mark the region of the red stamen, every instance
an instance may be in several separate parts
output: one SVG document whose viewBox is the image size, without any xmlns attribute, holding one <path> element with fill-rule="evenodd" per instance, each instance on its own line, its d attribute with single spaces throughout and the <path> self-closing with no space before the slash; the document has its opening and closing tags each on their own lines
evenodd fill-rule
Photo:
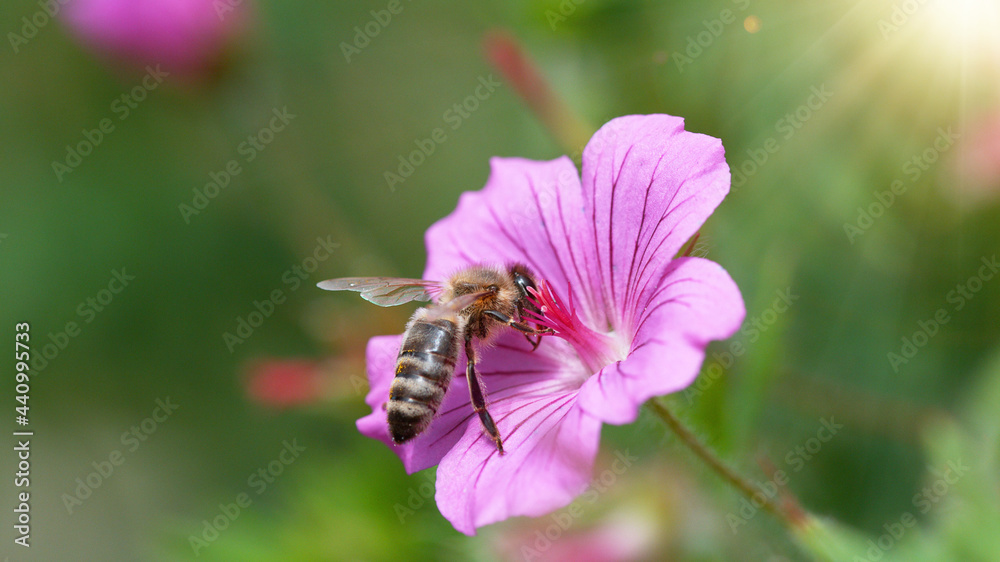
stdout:
<svg viewBox="0 0 1000 562">
<path fill-rule="evenodd" d="M 627 349 L 622 350 L 611 334 L 604 334 L 594 331 L 583 323 L 577 315 L 571 298 L 568 307 L 560 300 L 545 281 L 541 281 L 536 289 L 528 287 L 530 302 L 538 308 L 540 314 L 530 310 L 525 311 L 526 318 L 541 327 L 552 329 L 557 336 L 569 342 L 581 358 L 594 373 L 609 364 L 622 359 L 627 355 Z"/>
</svg>

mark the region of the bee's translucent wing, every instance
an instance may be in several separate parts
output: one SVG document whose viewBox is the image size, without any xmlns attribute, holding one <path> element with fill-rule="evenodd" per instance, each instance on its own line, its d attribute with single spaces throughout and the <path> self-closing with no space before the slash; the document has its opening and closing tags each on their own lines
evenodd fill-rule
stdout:
<svg viewBox="0 0 1000 562">
<path fill-rule="evenodd" d="M 441 290 L 440 282 L 417 279 L 382 277 L 351 277 L 326 280 L 316 284 L 319 288 L 332 291 L 347 290 L 359 292 L 364 299 L 374 304 L 385 307 L 403 304 L 414 300 L 425 301 L 432 300 Z"/>
<path fill-rule="evenodd" d="M 457 313 L 474 304 L 479 300 L 492 294 L 489 290 L 480 292 L 464 294 L 456 297 L 436 307 L 430 308 L 427 313 L 424 319 L 434 319 L 444 317 L 450 314 Z"/>
</svg>

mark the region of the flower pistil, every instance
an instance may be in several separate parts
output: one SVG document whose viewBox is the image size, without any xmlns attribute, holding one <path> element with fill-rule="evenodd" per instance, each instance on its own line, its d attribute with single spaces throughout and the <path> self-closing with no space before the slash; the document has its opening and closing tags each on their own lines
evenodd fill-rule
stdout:
<svg viewBox="0 0 1000 562">
<path fill-rule="evenodd" d="M 584 324 L 577 315 L 575 306 L 570 298 L 568 308 L 555 294 L 547 282 L 541 281 L 537 289 L 529 287 L 530 299 L 542 314 L 526 309 L 525 314 L 528 319 L 540 326 L 554 330 L 557 336 L 569 342 L 591 373 L 596 373 L 606 366 L 627 358 L 629 351 L 629 343 L 613 331 L 602 333 L 594 330 Z"/>
</svg>

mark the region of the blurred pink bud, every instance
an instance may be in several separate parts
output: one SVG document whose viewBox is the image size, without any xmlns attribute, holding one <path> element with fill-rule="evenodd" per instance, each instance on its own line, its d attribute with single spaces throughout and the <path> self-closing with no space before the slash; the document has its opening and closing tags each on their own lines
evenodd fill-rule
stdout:
<svg viewBox="0 0 1000 562">
<path fill-rule="evenodd" d="M 248 0 L 73 0 L 64 7 L 64 21 L 83 42 L 103 56 L 117 62 L 142 69 L 148 65 L 161 65 L 165 71 L 179 78 L 199 78 L 209 73 L 220 64 L 228 47 L 245 26 L 249 16 L 250 6 Z"/>
<path fill-rule="evenodd" d="M 537 560 L 541 562 L 553 562 L 567 560 L 579 562 L 627 562 L 633 560 L 655 559 L 658 549 L 657 522 L 641 510 L 622 508 L 588 524 L 576 525 L 571 513 L 559 513 L 557 517 L 537 519 L 533 524 L 511 530 L 497 537 L 493 546 L 503 560 Z"/>
<path fill-rule="evenodd" d="M 504 78 L 560 144 L 571 154 L 580 154 L 595 128 L 581 121 L 550 86 L 537 66 L 516 38 L 507 31 L 500 29 L 486 34 L 483 43 L 487 58 L 494 65 Z"/>
<path fill-rule="evenodd" d="M 963 195 L 970 197 L 974 201 L 1000 196 L 1000 111 L 979 119 L 977 123 L 967 128 L 958 144 L 958 156 L 956 160 L 957 174 L 959 179 L 958 186 Z"/>
<path fill-rule="evenodd" d="M 250 366 L 246 386 L 249 397 L 257 403 L 274 408 L 287 408 L 312 403 L 319 399 L 323 391 L 322 374 L 316 362 L 304 360 L 269 360 Z"/>
</svg>

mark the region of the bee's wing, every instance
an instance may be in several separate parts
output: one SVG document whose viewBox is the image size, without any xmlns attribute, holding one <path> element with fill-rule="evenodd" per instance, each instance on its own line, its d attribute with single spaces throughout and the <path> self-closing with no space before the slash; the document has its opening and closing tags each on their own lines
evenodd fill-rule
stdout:
<svg viewBox="0 0 1000 562">
<path fill-rule="evenodd" d="M 450 314 L 456 314 L 473 304 L 479 300 L 490 295 L 491 291 L 484 291 L 480 292 L 465 294 L 456 297 L 438 306 L 429 308 L 425 319 L 432 319 L 444 317 Z"/>
<path fill-rule="evenodd" d="M 326 280 L 316 284 L 319 288 L 332 291 L 347 290 L 359 292 L 364 299 L 374 304 L 385 307 L 398 305 L 415 300 L 430 301 L 441 289 L 440 282 L 417 279 L 382 277 L 351 277 Z"/>
</svg>

